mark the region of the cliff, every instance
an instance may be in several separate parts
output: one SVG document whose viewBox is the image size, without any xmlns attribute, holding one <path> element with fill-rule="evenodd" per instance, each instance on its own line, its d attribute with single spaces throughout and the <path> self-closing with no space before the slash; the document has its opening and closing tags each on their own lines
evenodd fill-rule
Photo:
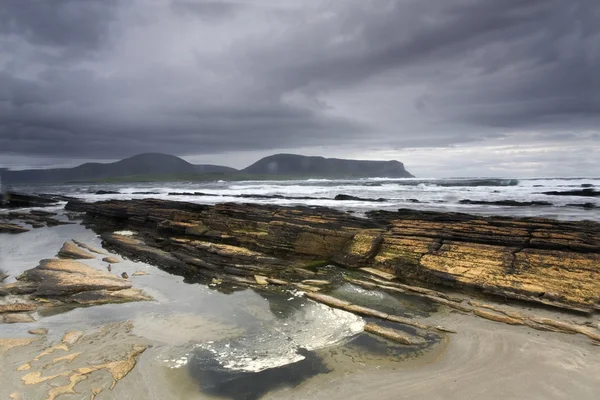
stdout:
<svg viewBox="0 0 600 400">
<path fill-rule="evenodd" d="M 312 157 L 290 154 L 275 154 L 277 155 L 267 156 L 241 171 L 249 174 L 295 176 L 301 176 L 307 178 L 364 178 L 373 177 L 404 178 L 413 177 L 409 172 L 405 170 L 404 165 L 398 161 L 378 161 L 354 160 L 318 157 Z"/>
</svg>

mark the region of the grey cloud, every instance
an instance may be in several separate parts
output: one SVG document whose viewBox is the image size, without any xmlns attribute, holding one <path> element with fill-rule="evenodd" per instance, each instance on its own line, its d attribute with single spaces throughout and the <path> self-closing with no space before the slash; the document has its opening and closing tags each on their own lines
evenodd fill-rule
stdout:
<svg viewBox="0 0 600 400">
<path fill-rule="evenodd" d="M 447 0 L 371 1 L 359 0 L 318 1 L 302 4 L 293 2 L 181 0 L 148 2 L 85 1 L 29 2 L 6 0 L 0 7 L 0 82 L 0 153 L 49 157 L 121 157 L 145 151 L 161 151 L 184 155 L 211 154 L 232 151 L 327 146 L 362 149 L 452 146 L 458 144 L 481 145 L 521 130 L 545 130 L 537 138 L 538 142 L 582 140 L 578 132 L 596 130 L 600 119 L 600 26 L 600 7 L 595 0 L 566 1 L 556 0 Z"/>
</svg>

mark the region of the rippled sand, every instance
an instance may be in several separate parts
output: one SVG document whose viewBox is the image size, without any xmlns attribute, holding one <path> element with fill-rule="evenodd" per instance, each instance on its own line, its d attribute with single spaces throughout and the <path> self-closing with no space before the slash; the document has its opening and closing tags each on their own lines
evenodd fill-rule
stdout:
<svg viewBox="0 0 600 400">
<path fill-rule="evenodd" d="M 448 326 L 454 326 L 459 332 L 451 336 L 445 351 L 436 360 L 417 360 L 413 363 L 406 363 L 393 368 L 367 368 L 339 376 L 332 374 L 315 378 L 292 390 L 282 390 L 270 393 L 264 399 L 362 399 L 366 398 L 387 399 L 545 399 L 597 399 L 600 392 L 600 348 L 581 337 L 549 332 L 540 332 L 524 327 L 509 326 L 457 313 L 452 313 L 435 319 Z"/>
</svg>

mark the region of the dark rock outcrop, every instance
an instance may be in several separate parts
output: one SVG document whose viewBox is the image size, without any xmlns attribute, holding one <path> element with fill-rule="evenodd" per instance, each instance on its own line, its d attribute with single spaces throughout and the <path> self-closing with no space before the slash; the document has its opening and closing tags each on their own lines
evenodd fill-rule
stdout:
<svg viewBox="0 0 600 400">
<path fill-rule="evenodd" d="M 586 209 L 593 209 L 600 208 L 600 207 L 594 204 L 595 203 L 591 203 L 587 202 L 589 203 L 571 203 L 566 205 L 566 206 L 571 207 L 580 207 Z"/>
<path fill-rule="evenodd" d="M 94 193 L 97 195 L 104 195 L 117 194 L 121 194 L 120 192 L 116 191 L 111 191 L 99 190 Z"/>
<path fill-rule="evenodd" d="M 579 189 L 567 191 L 553 191 L 543 192 L 541 193 L 547 195 L 564 196 L 569 196 L 592 197 L 600 197 L 600 192 L 592 188 L 585 188 L 583 189 Z"/>
<path fill-rule="evenodd" d="M 383 202 L 387 201 L 386 199 L 382 198 L 372 199 L 374 198 L 364 198 L 343 194 L 339 194 L 335 196 L 334 200 L 343 201 L 349 201 L 347 200 L 355 201 L 376 202 Z"/>
<path fill-rule="evenodd" d="M 0 220 L 5 219 L 5 220 L 18 221 L 30 225 L 34 228 L 50 227 L 55 226 L 69 224 L 70 222 L 63 221 L 54 217 L 58 214 L 39 210 L 31 210 L 28 212 L 23 212 L 13 211 L 6 214 L 0 214 Z"/>
<path fill-rule="evenodd" d="M 524 207 L 531 206 L 552 206 L 553 204 L 549 202 L 543 201 L 533 201 L 523 202 L 512 200 L 503 200 L 491 201 L 473 200 L 465 199 L 459 201 L 459 204 L 484 205 L 509 206 L 516 206 L 514 207 L 520 206 Z"/>
<path fill-rule="evenodd" d="M 55 205 L 59 201 L 48 196 L 40 195 L 28 194 L 12 192 L 7 192 L 0 195 L 0 208 L 15 208 L 38 207 L 43 207 Z"/>
<path fill-rule="evenodd" d="M 600 309 L 600 224 L 588 221 L 572 222 L 534 218 L 482 217 L 456 213 L 438 213 L 402 209 L 396 212 L 378 211 L 367 213 L 367 218 L 357 218 L 340 211 L 319 207 L 283 207 L 247 204 L 219 204 L 211 206 L 180 202 L 147 199 L 91 203 L 71 202 L 66 208 L 87 212 L 86 222 L 100 232 L 131 228 L 139 232 L 139 236 L 132 238 L 106 233 L 102 236 L 108 246 L 118 251 L 152 260 L 175 269 L 215 276 L 237 276 L 241 281 L 255 283 L 252 275 L 286 279 L 290 276 L 307 277 L 299 273 L 315 263 L 329 262 L 348 268 L 370 267 L 422 285 L 447 286 L 460 290 L 474 291 L 574 310 L 589 311 Z"/>
</svg>

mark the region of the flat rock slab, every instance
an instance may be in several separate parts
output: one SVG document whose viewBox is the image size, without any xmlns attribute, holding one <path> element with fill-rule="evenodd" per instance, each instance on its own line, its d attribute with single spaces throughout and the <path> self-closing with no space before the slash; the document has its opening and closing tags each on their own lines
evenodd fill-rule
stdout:
<svg viewBox="0 0 600 400">
<path fill-rule="evenodd" d="M 104 255 L 108 254 L 103 250 L 92 246 L 80 241 L 73 239 L 72 240 L 76 245 L 80 247 L 88 250 L 93 253 Z"/>
<path fill-rule="evenodd" d="M 28 232 L 30 230 L 16 224 L 8 223 L 1 223 L 0 221 L 0 233 L 9 233 L 13 234 L 20 233 Z"/>
<path fill-rule="evenodd" d="M 364 268 L 360 268 L 362 271 L 379 277 L 388 280 L 392 280 L 396 278 L 397 277 L 393 274 L 389 273 L 373 268 L 366 267 Z"/>
<path fill-rule="evenodd" d="M 67 260 L 46 259 L 41 261 L 37 267 L 26 271 L 16 279 L 23 281 L 37 283 L 37 289 L 33 294 L 39 296 L 66 296 L 87 291 L 107 290 L 113 291 L 131 288 L 131 283 L 106 272 L 99 270 L 77 261 Z"/>
<path fill-rule="evenodd" d="M 92 259 L 96 258 L 94 255 L 83 249 L 79 247 L 73 242 L 69 241 L 64 243 L 61 249 L 59 250 L 58 255 L 60 258 L 71 259 Z"/>
<path fill-rule="evenodd" d="M 24 312 L 33 311 L 37 310 L 37 306 L 35 303 L 28 301 L 12 301 L 0 301 L 0 313 Z"/>
<path fill-rule="evenodd" d="M 34 322 L 36 321 L 34 317 L 30 314 L 28 313 L 8 313 L 4 314 L 0 314 L 0 322 L 8 324 L 19 323 L 27 323 Z"/>
<path fill-rule="evenodd" d="M 423 338 L 416 336 L 412 336 L 400 331 L 394 329 L 383 327 L 374 323 L 370 322 L 365 324 L 364 331 L 375 334 L 385 338 L 402 344 L 409 345 L 418 345 L 426 343 Z"/>
</svg>

